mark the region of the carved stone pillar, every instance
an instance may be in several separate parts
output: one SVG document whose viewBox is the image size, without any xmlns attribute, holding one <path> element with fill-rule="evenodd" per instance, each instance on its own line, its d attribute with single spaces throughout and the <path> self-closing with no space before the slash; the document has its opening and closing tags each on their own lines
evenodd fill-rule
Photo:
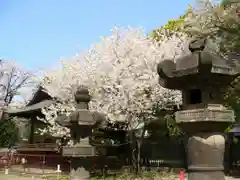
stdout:
<svg viewBox="0 0 240 180">
<path fill-rule="evenodd" d="M 219 133 L 198 133 L 194 135 L 190 137 L 189 137 L 187 145 L 188 153 L 187 151 L 188 167 L 189 175 L 189 179 L 194 180 L 224 180 L 224 171 L 223 173 L 224 168 L 223 163 L 225 147 L 225 138 L 223 134 Z"/>
<path fill-rule="evenodd" d="M 227 127 L 229 123 L 233 121 L 234 117 L 233 111 L 224 109 L 220 109 L 222 106 L 218 106 L 221 107 L 212 109 L 211 105 L 208 108 L 204 109 L 187 110 L 176 112 L 176 119 L 180 127 L 187 136 L 187 141 L 186 145 L 188 176 L 188 180 L 224 180 L 224 165 L 225 143 L 225 138 L 227 135 L 223 133 Z"/>
</svg>

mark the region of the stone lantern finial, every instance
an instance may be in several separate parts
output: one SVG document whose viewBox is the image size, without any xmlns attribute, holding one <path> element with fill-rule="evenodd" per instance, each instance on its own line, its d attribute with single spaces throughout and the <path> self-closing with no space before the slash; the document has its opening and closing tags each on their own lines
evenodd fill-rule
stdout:
<svg viewBox="0 0 240 180">
<path fill-rule="evenodd" d="M 192 53 L 198 51 L 202 51 L 204 50 L 206 46 L 206 41 L 208 41 L 204 38 L 197 37 L 199 38 L 194 38 L 194 39 L 190 41 L 189 45 L 189 49 Z"/>
</svg>

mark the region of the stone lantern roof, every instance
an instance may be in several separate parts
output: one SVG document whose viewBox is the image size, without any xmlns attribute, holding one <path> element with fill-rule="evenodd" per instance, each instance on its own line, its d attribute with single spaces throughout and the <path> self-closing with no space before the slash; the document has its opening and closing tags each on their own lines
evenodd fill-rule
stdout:
<svg viewBox="0 0 240 180">
<path fill-rule="evenodd" d="M 180 58 L 175 61 L 171 60 L 165 60 L 159 63 L 157 69 L 159 76 L 159 83 L 164 87 L 171 89 L 180 89 L 178 90 L 184 89 L 190 86 L 201 85 L 203 82 L 206 87 L 209 83 L 212 84 L 221 83 L 222 86 L 225 86 L 231 82 L 233 78 L 240 74 L 237 69 L 237 65 L 234 66 L 229 63 L 230 62 L 209 52 L 206 47 L 206 39 L 195 39 L 190 42 L 189 46 L 190 54 Z"/>
</svg>

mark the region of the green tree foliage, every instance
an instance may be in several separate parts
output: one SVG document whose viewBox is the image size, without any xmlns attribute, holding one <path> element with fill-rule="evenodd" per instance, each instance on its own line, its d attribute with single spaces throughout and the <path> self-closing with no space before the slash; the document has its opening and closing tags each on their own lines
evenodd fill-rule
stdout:
<svg viewBox="0 0 240 180">
<path fill-rule="evenodd" d="M 180 16 L 180 18 L 175 20 L 169 20 L 167 24 L 160 27 L 161 28 L 155 29 L 153 30 L 151 34 L 151 35 L 155 40 L 159 41 L 161 37 L 158 35 L 162 33 L 161 32 L 165 30 L 176 31 L 181 31 L 181 30 L 183 27 L 184 19 L 186 15 L 182 15 L 184 16 Z"/>
<path fill-rule="evenodd" d="M 161 34 L 164 32 L 169 32 L 167 33 L 171 34 L 171 32 L 182 32 L 184 29 L 184 25 L 185 19 L 190 13 L 191 15 L 192 9 L 192 8 L 193 7 L 189 6 L 186 12 L 181 16 L 177 19 L 169 20 L 168 23 L 160 27 L 161 28 L 154 29 L 150 35 L 154 39 L 157 41 L 160 41 L 161 37 Z"/>
<path fill-rule="evenodd" d="M 240 77 L 239 77 L 237 78 L 236 78 L 234 82 L 227 88 L 224 95 L 225 105 L 229 107 L 234 110 L 236 118 L 236 122 L 239 123 L 240 121 Z"/>
<path fill-rule="evenodd" d="M 218 48 L 216 51 L 221 54 L 226 58 L 229 58 L 229 54 L 239 54 L 240 46 L 240 17 L 239 13 L 240 5 L 240 1 L 232 0 L 225 0 L 220 4 L 211 2 L 210 0 L 199 0 L 198 6 L 195 9 L 191 15 L 187 17 L 184 23 L 185 31 L 193 35 L 197 35 L 202 37 L 206 37 L 212 40 L 217 44 Z"/>
<path fill-rule="evenodd" d="M 239 54 L 240 48 L 240 17 L 239 13 L 240 5 L 240 0 L 223 0 L 220 4 L 211 2 L 210 0 L 198 0 L 198 6 L 194 8 L 190 5 L 187 10 L 182 17 L 181 15 L 178 19 L 173 20 L 169 20 L 167 24 L 162 26 L 159 28 L 152 31 L 151 35 L 155 40 L 159 41 L 161 38 L 161 34 L 166 31 L 172 31 L 176 32 L 180 31 L 186 33 L 190 36 L 196 36 L 207 37 L 213 40 L 217 45 L 216 51 L 221 53 L 225 58 L 228 58 L 229 53 L 234 54 Z"/>
<path fill-rule="evenodd" d="M 224 6 L 224 8 L 226 8 L 230 6 L 232 5 L 230 4 L 237 3 L 240 1 L 238 0 L 221 0 L 223 1 L 219 4 L 222 6 Z"/>
<path fill-rule="evenodd" d="M 174 104 L 170 104 L 166 107 L 168 108 L 163 109 L 156 104 L 153 108 L 154 108 L 154 113 L 153 115 L 159 119 L 155 121 L 154 121 L 147 126 L 147 128 L 151 133 L 151 129 L 157 128 L 154 133 L 157 134 L 157 137 L 166 136 L 178 136 L 182 133 L 176 124 L 175 117 L 175 113 L 178 109 L 178 107 Z M 157 126 L 156 124 L 157 122 Z"/>
<path fill-rule="evenodd" d="M 235 80 L 227 90 L 225 95 L 225 99 L 226 105 L 227 105 L 233 109 L 235 112 L 236 120 L 239 124 L 240 118 L 240 77 L 239 77 L 235 79 Z M 231 31 L 233 29 L 235 37 L 234 36 L 232 41 L 232 38 L 230 41 L 234 43 L 230 44 L 230 50 L 240 53 L 240 24 L 235 22 L 240 22 L 239 19 L 240 19 L 239 14 L 239 10 L 238 12 L 238 16 L 235 16 L 235 20 L 236 19 L 232 25 L 230 25 L 231 29 L 230 27 Z M 221 6 L 225 7 L 223 8 L 226 9 L 231 8 L 235 5 L 239 7 L 240 1 L 238 0 L 224 0 L 221 2 Z M 229 22 L 232 23 L 232 21 Z"/>
<path fill-rule="evenodd" d="M 19 131 L 14 121 L 10 118 L 4 118 L 0 123 L 0 147 L 10 147 L 16 143 L 19 139 Z"/>
</svg>

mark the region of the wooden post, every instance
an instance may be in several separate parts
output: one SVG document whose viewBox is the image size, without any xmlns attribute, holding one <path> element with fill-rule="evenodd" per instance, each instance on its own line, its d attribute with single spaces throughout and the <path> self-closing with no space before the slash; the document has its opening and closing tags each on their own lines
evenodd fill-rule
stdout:
<svg viewBox="0 0 240 180">
<path fill-rule="evenodd" d="M 30 118 L 30 132 L 29 143 L 32 144 L 33 144 L 34 140 L 34 133 L 35 127 L 34 126 L 35 120 L 33 119 L 35 119 L 32 115 Z"/>
</svg>

